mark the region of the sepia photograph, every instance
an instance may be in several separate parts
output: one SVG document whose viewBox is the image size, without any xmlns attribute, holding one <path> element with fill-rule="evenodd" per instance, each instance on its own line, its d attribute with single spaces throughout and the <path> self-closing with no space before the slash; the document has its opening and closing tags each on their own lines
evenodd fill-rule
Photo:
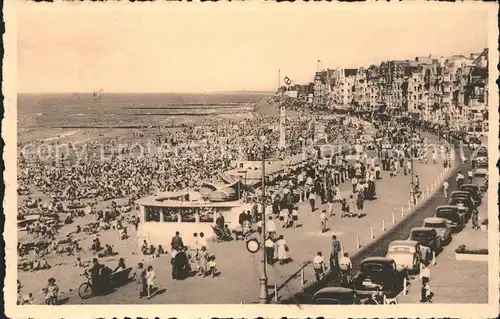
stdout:
<svg viewBox="0 0 500 319">
<path fill-rule="evenodd" d="M 8 79 L 3 137 L 6 145 L 5 241 L 7 249 L 6 308 L 8 317 L 97 317 L 148 313 L 208 317 L 223 313 L 244 316 L 303 315 L 302 309 L 325 317 L 394 315 L 490 317 L 499 314 L 498 174 L 495 165 L 498 159 L 498 43 L 497 6 L 484 3 L 441 4 L 423 3 L 377 5 L 217 4 L 207 6 L 152 3 L 146 6 L 103 5 L 50 5 L 10 4 L 7 26 L 10 33 L 5 61 L 17 76 Z"/>
</svg>

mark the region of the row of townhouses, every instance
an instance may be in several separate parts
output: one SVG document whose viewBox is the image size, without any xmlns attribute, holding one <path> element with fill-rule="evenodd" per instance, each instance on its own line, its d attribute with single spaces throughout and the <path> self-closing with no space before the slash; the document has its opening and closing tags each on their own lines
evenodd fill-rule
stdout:
<svg viewBox="0 0 500 319">
<path fill-rule="evenodd" d="M 456 55 L 449 57 L 417 57 L 413 60 L 396 61 L 385 61 L 378 66 L 372 65 L 367 68 L 347 69 L 327 69 L 315 73 L 314 82 L 307 85 L 296 85 L 290 89 L 297 92 L 296 96 L 306 101 L 310 107 L 322 109 L 330 109 L 346 107 L 350 107 L 358 111 L 371 111 L 384 106 L 390 109 L 400 109 L 401 111 L 427 121 L 442 123 L 446 121 L 452 125 L 487 126 L 486 121 L 488 106 L 488 49 L 484 49 L 482 53 L 473 53 L 468 56 Z"/>
</svg>

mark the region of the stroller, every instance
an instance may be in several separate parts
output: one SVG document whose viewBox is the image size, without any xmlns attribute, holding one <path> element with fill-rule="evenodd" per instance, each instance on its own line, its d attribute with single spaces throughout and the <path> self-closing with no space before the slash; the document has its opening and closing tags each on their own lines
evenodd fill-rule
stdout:
<svg viewBox="0 0 500 319">
<path fill-rule="evenodd" d="M 217 226 L 211 225 L 212 228 L 214 232 L 214 235 L 213 240 L 216 242 L 221 242 L 228 241 L 232 240 L 232 237 L 224 232 L 221 228 Z"/>
</svg>

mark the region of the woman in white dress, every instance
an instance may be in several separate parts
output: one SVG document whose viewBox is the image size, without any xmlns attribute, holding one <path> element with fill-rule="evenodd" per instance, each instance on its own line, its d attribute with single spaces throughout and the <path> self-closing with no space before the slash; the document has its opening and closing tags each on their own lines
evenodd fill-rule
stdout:
<svg viewBox="0 0 500 319">
<path fill-rule="evenodd" d="M 283 265 L 288 258 L 288 247 L 284 238 L 283 235 L 280 235 L 278 240 L 277 243 L 277 249 L 278 259 L 280 263 L 280 265 Z"/>
<path fill-rule="evenodd" d="M 339 186 L 335 186 L 335 202 L 341 203 L 343 198 L 341 192 L 340 193 L 340 188 Z"/>
<path fill-rule="evenodd" d="M 148 299 L 150 299 L 154 285 L 154 281 L 156 276 L 152 266 L 148 266 L 146 273 L 146 277 L 145 277 L 147 285 Z"/>
</svg>

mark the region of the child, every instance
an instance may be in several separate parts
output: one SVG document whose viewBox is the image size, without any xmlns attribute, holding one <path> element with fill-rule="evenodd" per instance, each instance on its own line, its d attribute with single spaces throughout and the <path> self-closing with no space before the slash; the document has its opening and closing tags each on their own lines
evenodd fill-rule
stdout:
<svg viewBox="0 0 500 319">
<path fill-rule="evenodd" d="M 146 279 L 147 287 L 148 298 L 149 300 L 152 296 L 152 292 L 154 287 L 154 281 L 156 276 L 152 266 L 150 264 L 147 269 L 145 279 Z"/>
<path fill-rule="evenodd" d="M 59 289 L 55 282 L 57 281 L 53 278 L 49 278 L 51 279 L 48 279 L 48 284 L 46 288 L 44 289 L 46 294 L 45 297 L 45 304 L 50 305 L 57 305 L 58 301 L 58 291 Z"/>
<path fill-rule="evenodd" d="M 217 271 L 216 267 L 216 263 L 215 259 L 216 259 L 215 255 L 211 255 L 208 260 L 207 266 L 209 270 L 208 271 L 210 275 L 210 273 L 212 274 L 212 278 L 215 278 Z"/>
<path fill-rule="evenodd" d="M 25 304 L 32 305 L 36 303 L 36 302 L 32 294 L 33 293 L 29 293 L 28 295 L 23 297 L 24 301 L 23 299 L 23 304 Z"/>
<path fill-rule="evenodd" d="M 285 228 L 287 223 L 288 211 L 289 210 L 285 208 L 281 210 L 279 214 L 279 218 L 281 226 L 281 228 Z"/>
<path fill-rule="evenodd" d="M 327 220 L 326 210 L 322 210 L 321 214 L 320 215 L 321 232 L 324 233 L 326 231 L 327 227 L 327 223 L 328 219 Z"/>
<path fill-rule="evenodd" d="M 294 230 L 296 227 L 296 225 L 298 221 L 298 207 L 294 207 L 292 211 L 292 218 L 291 225 Z"/>
<path fill-rule="evenodd" d="M 443 183 L 443 189 L 444 197 L 448 197 L 448 193 L 449 183 L 445 180 Z"/>
<path fill-rule="evenodd" d="M 341 218 L 345 217 L 345 216 L 349 215 L 349 206 L 347 201 L 344 197 L 344 199 L 342 199 L 341 203 L 342 207 L 342 211 Z"/>
</svg>

